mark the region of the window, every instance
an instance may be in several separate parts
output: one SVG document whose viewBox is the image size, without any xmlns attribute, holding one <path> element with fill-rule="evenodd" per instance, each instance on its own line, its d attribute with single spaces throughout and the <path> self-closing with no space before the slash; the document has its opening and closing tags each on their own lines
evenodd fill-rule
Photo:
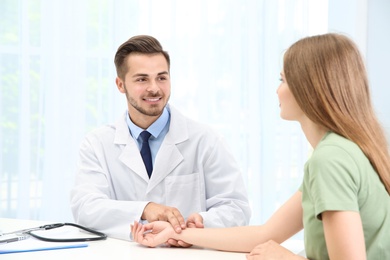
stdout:
<svg viewBox="0 0 390 260">
<path fill-rule="evenodd" d="M 108 0 L 84 1 L 72 0 L 62 1 L 42 0 L 20 1 L 4 0 L 0 12 L 0 89 L 0 148 L 0 213 L 1 217 L 72 221 L 69 205 L 69 194 L 77 168 L 78 148 L 85 133 L 103 124 L 115 121 L 126 109 L 125 97 L 116 90 L 113 57 L 118 46 L 135 34 L 149 34 L 155 36 L 171 55 L 172 104 L 193 119 L 210 124 L 222 133 L 236 157 L 242 169 L 253 209 L 252 225 L 263 223 L 300 185 L 305 161 L 311 151 L 297 123 L 280 120 L 276 91 L 282 62 L 283 51 L 296 40 L 307 35 L 327 32 L 327 1 L 271 1 L 249 0 L 242 1 L 224 0 L 206 1 L 156 0 L 142 1 Z"/>
</svg>

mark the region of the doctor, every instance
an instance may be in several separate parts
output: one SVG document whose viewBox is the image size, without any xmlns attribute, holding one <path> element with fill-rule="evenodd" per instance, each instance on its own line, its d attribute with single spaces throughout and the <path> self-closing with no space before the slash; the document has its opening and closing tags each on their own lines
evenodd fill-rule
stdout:
<svg viewBox="0 0 390 260">
<path fill-rule="evenodd" d="M 115 56 L 115 62 L 117 73 L 116 83 L 118 90 L 126 96 L 128 110 L 115 124 L 104 126 L 89 133 L 81 145 L 80 154 L 79 169 L 71 196 L 71 207 L 75 221 L 80 224 L 96 229 L 116 238 L 129 240 L 129 228 L 134 220 L 148 222 L 160 220 L 169 222 L 178 234 L 184 228 L 224 227 L 248 225 L 251 213 L 241 173 L 235 160 L 220 136 L 215 133 L 208 127 L 188 119 L 172 106 L 168 104 L 171 86 L 170 79 L 170 59 L 168 54 L 156 39 L 150 36 L 140 35 L 131 38 L 119 47 Z M 146 167 L 140 152 L 144 144 L 141 134 L 145 129 L 151 134 L 148 141 L 152 164 Z M 190 245 L 181 241 L 169 240 L 170 245 L 186 247 Z"/>
</svg>

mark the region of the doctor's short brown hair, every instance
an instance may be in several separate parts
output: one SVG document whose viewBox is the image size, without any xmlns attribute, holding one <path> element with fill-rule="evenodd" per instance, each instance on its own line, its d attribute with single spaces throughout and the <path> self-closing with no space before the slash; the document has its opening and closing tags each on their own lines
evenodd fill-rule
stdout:
<svg viewBox="0 0 390 260">
<path fill-rule="evenodd" d="M 117 75 L 118 77 L 123 79 L 128 69 L 126 63 L 126 59 L 131 53 L 148 54 L 156 54 L 161 53 L 165 58 L 168 64 L 168 68 L 170 68 L 170 58 L 168 52 L 164 51 L 159 41 L 153 37 L 148 35 L 138 35 L 132 37 L 125 42 L 121 45 L 119 47 L 115 55 L 114 62 L 116 67 Z"/>
</svg>

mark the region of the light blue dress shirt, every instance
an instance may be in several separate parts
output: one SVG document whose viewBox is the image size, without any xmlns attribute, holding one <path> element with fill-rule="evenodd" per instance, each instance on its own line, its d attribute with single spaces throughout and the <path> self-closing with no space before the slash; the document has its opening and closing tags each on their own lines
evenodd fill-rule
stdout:
<svg viewBox="0 0 390 260">
<path fill-rule="evenodd" d="M 140 137 L 140 133 L 145 130 L 151 133 L 149 140 L 149 144 L 151 152 L 153 166 L 154 164 L 156 155 L 169 129 L 170 121 L 170 114 L 169 110 L 165 107 L 160 117 L 151 125 L 150 125 L 148 129 L 143 129 L 134 124 L 131 120 L 129 116 L 126 117 L 126 121 L 131 135 L 136 142 L 140 151 L 141 148 L 142 140 Z"/>
</svg>

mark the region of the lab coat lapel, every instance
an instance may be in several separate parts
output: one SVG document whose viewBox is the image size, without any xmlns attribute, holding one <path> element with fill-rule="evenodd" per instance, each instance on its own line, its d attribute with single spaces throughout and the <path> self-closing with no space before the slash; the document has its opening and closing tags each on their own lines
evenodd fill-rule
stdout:
<svg viewBox="0 0 390 260">
<path fill-rule="evenodd" d="M 134 140 L 131 136 L 125 118 L 128 115 L 125 113 L 121 120 L 120 120 L 115 124 L 116 130 L 115 134 L 114 143 L 120 145 L 124 145 L 122 152 L 119 156 L 119 160 L 125 164 L 130 170 L 140 176 L 145 182 L 149 182 L 149 180 L 144 164 L 137 145 Z"/>
<path fill-rule="evenodd" d="M 126 166 L 130 168 L 130 170 L 140 176 L 146 182 L 150 181 L 149 180 L 144 163 L 143 164 L 142 158 L 139 151 L 137 146 L 134 141 L 135 140 L 131 140 L 134 142 L 126 145 L 119 157 L 119 161 L 120 159 Z"/>
<path fill-rule="evenodd" d="M 170 128 L 157 154 L 153 168 L 153 172 L 146 192 L 150 191 L 162 181 L 164 180 L 166 176 L 170 174 L 184 159 L 180 151 L 177 147 L 177 144 L 184 142 L 188 139 L 188 130 L 187 125 L 186 118 L 183 116 L 175 109 L 171 106 L 169 106 L 171 113 L 171 117 Z"/>
</svg>

